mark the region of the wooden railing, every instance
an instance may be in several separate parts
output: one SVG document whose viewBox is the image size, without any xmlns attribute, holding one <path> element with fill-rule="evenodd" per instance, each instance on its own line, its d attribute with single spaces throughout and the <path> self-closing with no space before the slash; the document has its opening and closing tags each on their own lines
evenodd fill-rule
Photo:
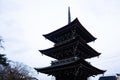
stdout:
<svg viewBox="0 0 120 80">
<path fill-rule="evenodd" d="M 73 57 L 71 58 L 60 60 L 51 61 L 51 65 L 57 65 L 61 64 L 66 63 L 80 59 L 77 57 Z"/>
</svg>

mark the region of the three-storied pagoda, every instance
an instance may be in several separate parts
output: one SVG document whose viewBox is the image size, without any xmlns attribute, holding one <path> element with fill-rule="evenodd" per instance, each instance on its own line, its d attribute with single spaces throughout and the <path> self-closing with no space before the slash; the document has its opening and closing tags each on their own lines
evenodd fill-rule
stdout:
<svg viewBox="0 0 120 80">
<path fill-rule="evenodd" d="M 69 21 L 68 20 L 69 24 L 59 29 L 48 34 L 44 35 L 43 36 L 49 40 L 55 43 L 54 47 L 44 50 L 39 50 L 41 53 L 48 56 L 56 59 L 56 61 L 52 61 L 50 66 L 42 68 L 36 68 L 37 71 L 43 73 L 50 75 L 55 76 L 56 80 L 87 80 L 88 77 L 93 76 L 99 74 L 103 74 L 105 71 L 99 69 L 91 65 L 89 62 L 85 61 L 85 59 L 86 59 L 98 56 L 101 54 L 99 53 L 89 46 L 87 43 L 93 41 L 97 39 L 89 33 L 81 24 L 77 18 L 71 22 Z"/>
</svg>

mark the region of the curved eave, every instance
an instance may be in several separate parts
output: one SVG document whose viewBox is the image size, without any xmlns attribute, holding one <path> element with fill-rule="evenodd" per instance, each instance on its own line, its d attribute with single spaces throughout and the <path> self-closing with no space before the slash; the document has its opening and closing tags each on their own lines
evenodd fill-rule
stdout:
<svg viewBox="0 0 120 80">
<path fill-rule="evenodd" d="M 49 57 L 55 58 L 55 59 L 62 59 L 58 57 L 58 58 L 55 57 L 54 54 L 59 55 L 57 52 L 59 51 L 63 51 L 63 49 L 66 49 L 72 47 L 72 46 L 77 46 L 79 48 L 79 47 L 82 47 L 82 50 L 87 51 L 87 53 L 86 52 L 84 52 L 85 54 L 90 55 L 85 58 L 86 59 L 86 58 L 96 57 L 96 56 L 99 56 L 101 54 L 94 50 L 94 49 L 89 46 L 89 45 L 83 42 L 81 42 L 81 40 L 78 39 L 78 38 L 76 38 L 66 43 L 58 46 L 56 46 L 48 49 L 45 49 L 45 50 L 39 50 L 42 54 L 49 56 Z M 64 58 L 64 54 L 62 54 Z M 78 44 L 78 43 L 80 43 Z M 79 41 L 79 42 L 78 41 Z"/>
<path fill-rule="evenodd" d="M 101 70 L 91 65 L 87 62 L 81 59 L 78 60 L 74 61 L 62 64 L 49 66 L 48 67 L 40 68 L 36 68 L 34 69 L 38 71 L 36 72 L 39 72 L 51 75 L 54 73 L 52 72 L 56 72 L 60 70 L 67 70 L 69 65 L 69 68 L 71 66 L 75 66 L 73 65 L 80 64 L 82 67 L 81 68 L 88 71 L 88 73 L 92 74 L 89 76 L 95 75 L 102 74 L 106 71 L 102 70 Z M 71 67 L 71 69 L 75 68 L 76 67 Z"/>
<path fill-rule="evenodd" d="M 91 36 L 93 35 L 89 33 L 82 25 L 77 18 L 76 19 L 67 25 L 50 33 L 43 35 L 44 37 L 55 43 L 57 43 L 57 42 L 54 38 L 57 36 L 62 34 L 66 32 L 66 30 L 71 29 L 72 27 L 76 27 L 73 25 L 77 25 L 78 27 L 87 38 L 85 39 L 87 43 L 88 42 L 94 41 L 97 39 L 93 36 Z"/>
</svg>

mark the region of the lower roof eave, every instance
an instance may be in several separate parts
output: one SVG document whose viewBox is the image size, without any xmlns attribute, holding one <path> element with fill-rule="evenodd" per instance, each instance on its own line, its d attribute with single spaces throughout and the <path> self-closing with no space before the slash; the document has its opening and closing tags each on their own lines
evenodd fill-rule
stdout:
<svg viewBox="0 0 120 80">
<path fill-rule="evenodd" d="M 91 77 L 93 75 L 104 74 L 105 70 L 101 70 L 91 65 L 87 62 L 83 60 L 79 59 L 79 60 L 69 62 L 69 63 L 62 64 L 58 65 L 54 65 L 42 68 L 35 68 L 36 71 L 39 72 L 51 75 L 55 72 L 62 70 L 66 70 L 69 69 L 66 67 L 71 66 L 71 69 L 75 68 L 73 66 L 73 65 L 80 64 L 82 64 L 83 69 L 90 71 Z M 63 69 L 63 68 L 64 68 L 65 69 Z"/>
</svg>

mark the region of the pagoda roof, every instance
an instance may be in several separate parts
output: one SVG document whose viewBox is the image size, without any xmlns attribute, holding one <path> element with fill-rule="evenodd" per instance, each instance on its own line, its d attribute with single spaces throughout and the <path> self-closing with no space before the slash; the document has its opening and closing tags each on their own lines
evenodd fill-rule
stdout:
<svg viewBox="0 0 120 80">
<path fill-rule="evenodd" d="M 54 74 L 60 71 L 68 71 L 67 73 L 69 73 L 69 69 L 70 71 L 71 69 L 73 73 L 76 67 L 77 67 L 81 68 L 79 70 L 79 72 L 83 71 L 88 72 L 85 74 L 89 74 L 87 75 L 91 76 L 99 74 L 102 74 L 106 71 L 102 70 L 101 70 L 93 66 L 89 63 L 82 59 L 78 59 L 70 62 L 63 63 L 58 65 L 54 65 L 42 68 L 34 68 L 38 71 L 36 72 L 39 72 L 51 75 L 56 75 Z"/>
<path fill-rule="evenodd" d="M 55 43 L 57 43 L 58 42 L 55 37 L 57 37 L 66 33 L 71 30 L 72 30 L 75 26 L 78 31 L 79 29 L 79 32 L 86 42 L 90 42 L 95 40 L 96 38 L 89 33 L 82 25 L 77 18 L 76 19 L 72 21 L 72 22 L 65 26 L 50 33 L 43 35 L 44 37 Z"/>
<path fill-rule="evenodd" d="M 101 54 L 96 51 L 83 41 L 81 40 L 79 36 L 77 37 L 76 37 L 73 39 L 69 41 L 67 41 L 67 42 L 57 46 L 55 46 L 51 48 L 43 50 L 39 50 L 41 53 L 48 56 L 59 60 L 61 59 L 70 58 L 68 57 L 72 57 L 75 55 L 73 54 L 74 52 L 73 46 L 74 47 L 78 48 L 75 50 L 77 51 L 81 51 L 82 53 L 81 55 L 79 52 L 80 56 L 79 56 L 80 58 L 82 54 L 82 58 L 86 59 L 87 58 L 95 57 L 100 55 Z M 71 52 L 72 53 L 67 53 L 67 54 L 66 56 L 66 51 L 67 51 L 70 50 Z"/>
</svg>

